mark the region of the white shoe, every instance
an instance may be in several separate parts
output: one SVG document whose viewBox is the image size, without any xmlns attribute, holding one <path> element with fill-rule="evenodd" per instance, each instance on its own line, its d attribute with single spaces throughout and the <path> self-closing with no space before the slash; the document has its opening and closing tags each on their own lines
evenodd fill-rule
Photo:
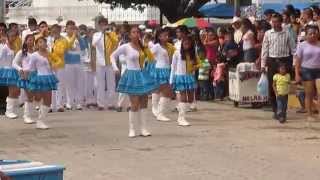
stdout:
<svg viewBox="0 0 320 180">
<path fill-rule="evenodd" d="M 39 114 L 39 118 L 36 123 L 36 128 L 38 129 L 40 129 L 45 130 L 50 128 L 44 123 L 44 119 L 45 121 L 50 108 L 44 105 L 41 105 L 40 108 Z"/>
<path fill-rule="evenodd" d="M 129 111 L 129 133 L 128 137 L 131 138 L 136 137 L 135 128 L 135 123 L 137 122 L 139 114 L 138 116 L 138 112 Z"/>
<path fill-rule="evenodd" d="M 171 120 L 165 116 L 161 114 L 160 113 L 157 117 L 157 120 L 160 121 L 167 122 Z"/>
<path fill-rule="evenodd" d="M 14 99 L 14 98 L 7 97 L 6 102 L 7 102 L 6 107 L 6 109 L 5 116 L 10 119 L 15 119 L 19 116 L 15 113 L 14 114 L 15 110 L 15 108 L 18 102 L 18 99 Z"/>
<path fill-rule="evenodd" d="M 147 126 L 147 118 L 148 118 L 146 109 L 141 109 L 139 113 L 140 115 L 139 114 L 140 118 L 139 116 L 140 120 L 141 132 L 141 136 L 146 137 L 151 136 L 151 133 L 148 131 Z"/>
<path fill-rule="evenodd" d="M 178 125 L 181 126 L 188 126 L 192 125 L 185 119 L 186 112 L 188 108 L 188 104 L 186 103 L 179 103 L 179 110 Z"/>
<path fill-rule="evenodd" d="M 23 115 L 24 123 L 27 124 L 32 124 L 36 122 L 31 118 L 33 109 L 32 105 L 33 104 L 29 102 L 25 102 L 24 107 L 24 117 Z"/>
<path fill-rule="evenodd" d="M 171 120 L 164 115 L 166 112 L 166 108 L 170 101 L 170 99 L 169 98 L 161 97 L 159 103 L 159 111 L 158 113 L 157 120 L 167 122 L 165 121 L 169 121 Z"/>
<path fill-rule="evenodd" d="M 80 104 L 76 106 L 76 110 L 82 110 L 82 106 Z"/>
<path fill-rule="evenodd" d="M 5 115 L 6 117 L 10 119 L 14 119 L 18 118 L 18 115 L 14 113 L 10 112 L 6 112 Z"/>
<path fill-rule="evenodd" d="M 159 104 L 159 98 L 160 98 L 159 94 L 153 93 L 152 96 L 152 112 L 155 117 L 159 116 L 158 115 L 158 114 L 159 109 L 158 111 L 159 106 L 158 108 Z"/>
<path fill-rule="evenodd" d="M 179 118 L 178 121 L 178 125 L 181 126 L 190 126 L 191 124 L 183 118 Z"/>
<path fill-rule="evenodd" d="M 38 120 L 36 124 L 36 128 L 39 129 L 46 130 L 50 128 L 43 122 L 44 121 L 39 120 Z"/>
<path fill-rule="evenodd" d="M 29 117 L 24 117 L 24 123 L 27 124 L 33 124 L 36 122 L 33 120 Z"/>
<path fill-rule="evenodd" d="M 151 136 L 151 134 L 148 130 L 144 129 L 142 130 L 141 131 L 141 136 L 146 137 Z"/>
</svg>

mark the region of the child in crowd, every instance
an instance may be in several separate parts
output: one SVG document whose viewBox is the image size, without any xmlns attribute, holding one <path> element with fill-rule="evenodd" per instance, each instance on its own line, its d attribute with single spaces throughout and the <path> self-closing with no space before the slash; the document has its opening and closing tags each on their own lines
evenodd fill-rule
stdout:
<svg viewBox="0 0 320 180">
<path fill-rule="evenodd" d="M 277 118 L 281 124 L 286 122 L 287 110 L 288 99 L 290 80 L 290 75 L 287 71 L 287 68 L 285 64 L 280 64 L 279 68 L 278 73 L 273 76 L 273 89 L 276 95 L 277 101 Z"/>
<path fill-rule="evenodd" d="M 205 52 L 203 51 L 199 51 L 198 54 L 200 61 L 201 66 L 200 67 L 199 69 L 198 80 L 200 91 L 200 99 L 203 100 L 208 101 L 209 99 L 209 90 L 210 86 L 209 75 L 211 66 L 208 59 L 205 56 Z"/>
<path fill-rule="evenodd" d="M 224 100 L 226 76 L 225 71 L 226 66 L 223 60 L 224 59 L 218 58 L 217 60 L 217 64 L 215 70 L 214 68 L 213 79 L 213 84 L 215 95 L 215 99 L 220 99 L 222 101 Z"/>
</svg>

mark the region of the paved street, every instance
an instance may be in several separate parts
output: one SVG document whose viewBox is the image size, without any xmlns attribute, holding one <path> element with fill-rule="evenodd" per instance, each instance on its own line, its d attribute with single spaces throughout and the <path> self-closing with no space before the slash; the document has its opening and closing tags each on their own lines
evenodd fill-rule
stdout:
<svg viewBox="0 0 320 180">
<path fill-rule="evenodd" d="M 244 108 L 234 108 L 228 103 L 200 103 L 199 111 L 187 114 L 193 126 L 185 128 L 179 127 L 175 121 L 164 123 L 156 122 L 150 112 L 150 124 L 153 136 L 149 138 L 141 138 L 131 139 L 127 138 L 127 113 L 89 111 L 60 113 L 50 114 L 50 125 L 54 128 L 48 131 L 36 131 L 33 126 L 24 125 L 21 120 L 0 120 L 0 159 L 23 159 L 41 161 L 50 164 L 61 164 L 66 166 L 65 180 L 174 180 L 178 179 L 189 180 L 298 180 L 306 179 L 311 180 L 318 180 L 320 176 L 320 123 L 307 124 L 302 120 L 303 116 L 299 116 L 292 112 L 289 115 L 289 123 L 282 125 L 270 119 L 271 114 L 269 111 Z M 172 113 L 171 117 L 176 119 L 177 114 Z"/>
</svg>

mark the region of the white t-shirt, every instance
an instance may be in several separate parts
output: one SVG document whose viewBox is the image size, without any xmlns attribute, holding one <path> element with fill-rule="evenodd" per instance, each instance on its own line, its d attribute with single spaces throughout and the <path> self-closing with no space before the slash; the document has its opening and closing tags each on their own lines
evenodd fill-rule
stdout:
<svg viewBox="0 0 320 180">
<path fill-rule="evenodd" d="M 112 66 L 115 71 L 117 71 L 119 70 L 117 66 L 117 61 L 122 54 L 122 57 L 125 61 L 128 70 L 141 70 L 141 68 L 139 62 L 139 52 L 135 49 L 132 47 L 130 43 L 127 43 L 120 46 L 113 52 L 111 56 L 111 60 Z"/>
<path fill-rule="evenodd" d="M 151 48 L 151 52 L 152 52 L 155 58 L 156 62 L 156 68 L 170 68 L 170 58 L 166 49 L 165 49 L 158 43 L 156 44 Z"/>
</svg>

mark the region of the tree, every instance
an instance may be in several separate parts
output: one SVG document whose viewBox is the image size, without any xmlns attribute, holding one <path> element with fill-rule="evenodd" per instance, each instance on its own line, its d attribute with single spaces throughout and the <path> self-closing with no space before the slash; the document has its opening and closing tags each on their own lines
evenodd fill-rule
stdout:
<svg viewBox="0 0 320 180">
<path fill-rule="evenodd" d="M 174 22 L 182 18 L 192 16 L 200 16 L 200 13 L 198 11 L 199 8 L 206 3 L 210 1 L 208 0 L 94 0 L 101 3 L 106 3 L 111 4 L 111 7 L 116 7 L 131 8 L 139 10 L 143 10 L 147 4 L 148 5 L 157 6 L 170 22 Z"/>
</svg>

